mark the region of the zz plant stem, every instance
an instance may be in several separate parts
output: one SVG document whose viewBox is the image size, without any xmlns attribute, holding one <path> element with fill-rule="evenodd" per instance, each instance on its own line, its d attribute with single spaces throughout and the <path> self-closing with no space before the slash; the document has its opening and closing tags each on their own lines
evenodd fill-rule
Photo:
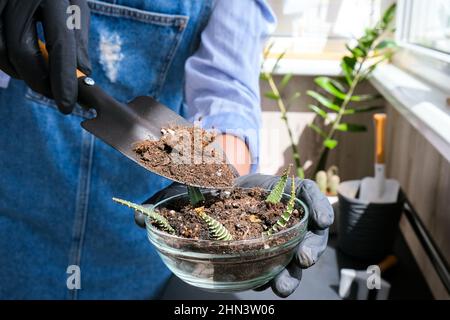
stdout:
<svg viewBox="0 0 450 320">
<path fill-rule="evenodd" d="M 283 88 L 286 88 L 293 76 L 292 74 L 286 74 L 278 85 L 275 81 L 273 75 L 281 60 L 283 59 L 286 52 L 284 52 L 278 56 L 276 61 L 270 72 L 264 71 L 264 67 L 274 43 L 271 43 L 266 49 L 264 53 L 264 60 L 262 66 L 261 80 L 266 81 L 270 87 L 271 91 L 264 93 L 266 98 L 276 101 L 279 110 L 281 114 L 281 118 L 285 125 L 289 138 L 290 146 L 293 156 L 297 176 L 303 179 L 305 176 L 304 169 L 301 160 L 301 156 L 290 125 L 287 112 L 289 108 L 289 104 L 296 100 L 300 97 L 300 93 L 296 92 L 289 100 L 287 105 L 282 95 Z"/>
<path fill-rule="evenodd" d="M 341 106 L 336 119 L 333 124 L 330 130 L 326 136 L 324 141 L 332 141 L 334 137 L 337 127 L 341 122 L 343 116 L 344 116 L 346 109 L 349 104 L 357 86 L 359 82 L 360 75 L 359 73 L 363 64 L 366 61 L 364 60 L 359 67 L 357 74 L 352 82 L 348 92 Z M 319 171 L 324 169 L 326 165 L 326 162 L 329 150 L 333 149 L 323 145 L 320 154 L 320 156 L 315 169 L 315 173 L 319 172 Z"/>
<path fill-rule="evenodd" d="M 281 113 L 281 118 L 284 122 L 288 133 L 289 138 L 295 166 L 296 170 L 296 173 L 299 178 L 304 179 L 305 177 L 304 171 L 303 167 L 301 163 L 300 153 L 298 149 L 297 145 L 294 139 L 293 133 L 291 128 L 287 114 L 287 109 L 282 98 L 281 99 L 281 94 L 271 74 L 266 74 L 267 80 L 272 91 L 278 98 L 276 101 L 279 109 Z"/>
</svg>

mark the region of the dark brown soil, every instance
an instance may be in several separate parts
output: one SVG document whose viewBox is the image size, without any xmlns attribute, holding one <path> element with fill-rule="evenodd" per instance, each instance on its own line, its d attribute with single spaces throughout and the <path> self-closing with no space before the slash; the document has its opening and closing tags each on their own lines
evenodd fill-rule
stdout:
<svg viewBox="0 0 450 320">
<path fill-rule="evenodd" d="M 269 204 L 265 200 L 269 192 L 258 188 L 250 189 L 237 189 L 224 190 L 213 194 L 206 195 L 206 201 L 202 204 L 203 210 L 206 214 L 222 223 L 231 234 L 234 240 L 240 240 L 260 238 L 265 230 L 266 231 L 274 225 L 286 208 L 286 201 L 276 204 Z M 176 235 L 186 238 L 211 240 L 206 223 L 200 218 L 195 209 L 186 199 L 170 205 L 169 207 L 157 209 L 168 220 L 170 224 L 176 231 Z M 287 228 L 296 224 L 302 219 L 304 212 L 302 207 L 297 206 L 294 211 L 286 227 Z"/>
<path fill-rule="evenodd" d="M 198 127 L 169 127 L 161 130 L 162 134 L 160 140 L 156 141 L 147 140 L 136 143 L 133 148 L 140 162 L 153 171 L 176 181 L 189 185 L 217 188 L 230 187 L 235 177 L 234 171 L 229 164 L 227 164 L 223 153 L 214 147 L 215 135 L 213 132 L 206 131 Z"/>
</svg>

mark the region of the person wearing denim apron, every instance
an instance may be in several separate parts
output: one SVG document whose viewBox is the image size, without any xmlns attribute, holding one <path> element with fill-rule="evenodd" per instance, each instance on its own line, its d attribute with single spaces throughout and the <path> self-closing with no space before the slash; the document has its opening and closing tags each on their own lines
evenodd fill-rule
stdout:
<svg viewBox="0 0 450 320">
<path fill-rule="evenodd" d="M 53 89 L 53 95 L 58 103 L 49 98 L 50 94 L 37 90 L 20 71 L 24 64 L 16 61 L 15 70 L 10 68 L 17 56 L 11 52 L 19 46 L 7 45 L 12 41 L 8 27 L 16 5 L 25 5 L 23 1 L 0 0 L 0 60 L 2 67 L 11 77 L 1 73 L 0 90 L 0 117 L 2 121 L 0 140 L 0 299 L 145 299 L 158 298 L 171 274 L 147 240 L 145 232 L 135 228 L 131 211 L 112 202 L 111 197 L 116 196 L 140 203 L 172 183 L 140 167 L 80 127 L 80 122 L 95 115 L 77 105 L 68 112 L 62 111 L 60 93 Z M 127 102 L 139 95 L 151 96 L 191 121 L 202 116 L 204 127 L 214 127 L 220 131 L 250 128 L 257 132 L 260 126 L 259 92 L 258 85 L 259 54 L 270 23 L 275 21 L 265 1 L 217 0 L 106 0 L 88 2 L 90 11 L 89 47 L 92 75 L 98 85 L 119 101 Z M 243 136 L 254 158 L 252 170 L 256 169 L 259 139 Z M 29 0 L 41 11 L 54 0 Z M 80 271 L 79 288 L 70 287 L 73 271 Z M 65 0 L 69 4 L 82 4 L 84 0 Z M 65 78 L 51 86 L 64 85 Z M 46 37 L 46 25 L 40 32 Z M 56 60 L 50 62 L 50 73 Z M 59 111 L 71 114 L 64 117 Z"/>
</svg>

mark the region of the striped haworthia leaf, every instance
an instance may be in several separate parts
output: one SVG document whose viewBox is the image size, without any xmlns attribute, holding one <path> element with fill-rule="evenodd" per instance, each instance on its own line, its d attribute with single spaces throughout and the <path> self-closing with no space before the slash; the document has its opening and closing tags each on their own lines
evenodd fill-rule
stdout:
<svg viewBox="0 0 450 320">
<path fill-rule="evenodd" d="M 295 204 L 296 195 L 295 184 L 295 178 L 294 176 L 292 177 L 291 192 L 290 198 L 289 200 L 285 210 L 282 214 L 278 221 L 266 232 L 265 231 L 265 235 L 271 235 L 278 232 L 282 229 L 285 228 L 294 210 Z"/>
<path fill-rule="evenodd" d="M 166 218 L 161 215 L 153 210 L 152 208 L 148 208 L 122 199 L 114 198 L 113 197 L 113 201 L 133 209 L 149 217 L 156 226 L 160 229 L 171 234 L 175 233 L 175 231 L 170 225 Z"/>
<path fill-rule="evenodd" d="M 290 165 L 283 173 L 283 174 L 278 182 L 272 190 L 266 199 L 266 202 L 276 204 L 280 202 L 281 201 L 285 186 L 286 186 L 287 180 L 291 167 Z"/>
<path fill-rule="evenodd" d="M 204 207 L 200 207 L 195 209 L 196 212 L 205 223 L 207 224 L 210 235 L 214 240 L 227 241 L 233 240 L 233 238 L 229 231 L 218 221 L 208 215 L 204 212 Z"/>
</svg>

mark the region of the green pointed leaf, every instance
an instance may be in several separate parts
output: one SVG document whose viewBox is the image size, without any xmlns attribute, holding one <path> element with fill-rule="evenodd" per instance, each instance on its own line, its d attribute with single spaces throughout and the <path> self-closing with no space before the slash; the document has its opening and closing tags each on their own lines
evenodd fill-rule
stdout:
<svg viewBox="0 0 450 320">
<path fill-rule="evenodd" d="M 296 193 L 295 178 L 294 175 L 291 179 L 291 194 L 287 205 L 285 210 L 277 221 L 266 233 L 266 235 L 273 235 L 273 234 L 278 232 L 282 229 L 285 228 L 290 219 L 295 207 Z"/>
<path fill-rule="evenodd" d="M 353 76 L 354 63 L 352 63 L 352 61 L 350 57 L 346 57 L 342 60 L 341 65 L 341 67 L 345 78 L 348 84 L 351 85 L 352 82 L 354 77 Z"/>
<path fill-rule="evenodd" d="M 340 107 L 334 104 L 329 100 L 320 94 L 310 90 L 306 92 L 308 93 L 307 94 L 316 100 L 324 106 L 334 111 L 338 112 L 340 111 Z"/>
<path fill-rule="evenodd" d="M 334 81 L 330 78 L 326 77 L 319 77 L 314 80 L 317 85 L 318 85 L 326 91 L 336 97 L 342 100 L 346 99 L 346 94 L 336 87 L 335 84 L 336 81 Z"/>
<path fill-rule="evenodd" d="M 347 92 L 348 89 L 346 88 L 345 79 L 344 79 L 341 81 L 340 79 L 328 78 L 331 83 L 341 92 L 343 93 Z"/>
<path fill-rule="evenodd" d="M 341 123 L 335 127 L 336 129 L 337 130 L 347 132 L 363 132 L 367 131 L 367 130 L 366 126 L 357 124 L 345 123 Z"/>
<path fill-rule="evenodd" d="M 389 25 L 391 23 L 395 16 L 396 7 L 396 3 L 394 3 L 387 9 L 383 15 L 383 16 L 382 20 L 385 25 Z"/>
<path fill-rule="evenodd" d="M 397 47 L 397 45 L 395 41 L 393 40 L 388 39 L 381 41 L 375 48 L 375 50 L 392 49 Z"/>
<path fill-rule="evenodd" d="M 299 92 L 295 92 L 289 99 L 286 105 L 286 110 L 289 111 L 294 101 L 295 102 L 300 96 L 301 98 L 301 93 Z"/>
<path fill-rule="evenodd" d="M 351 52 L 354 58 L 359 58 L 363 57 L 367 55 L 367 53 L 364 49 L 359 46 L 352 48 L 347 44 L 346 43 L 346 48 Z"/>
<path fill-rule="evenodd" d="M 324 119 L 326 119 L 328 118 L 328 114 L 325 111 L 318 107 L 314 105 L 308 105 L 308 108 L 320 116 Z"/>
<path fill-rule="evenodd" d="M 297 100 L 300 96 L 301 98 L 301 94 L 300 92 L 296 92 L 289 98 L 289 102 Z"/>
<path fill-rule="evenodd" d="M 272 69 L 271 74 L 274 74 L 279 65 L 279 64 L 286 54 L 287 52 L 287 50 L 286 50 L 278 56 L 276 61 Z"/>
<path fill-rule="evenodd" d="M 293 76 L 293 74 L 291 73 L 287 74 L 282 78 L 282 79 L 279 85 L 279 86 L 281 90 L 285 88 L 289 83 Z"/>
<path fill-rule="evenodd" d="M 326 77 L 319 77 L 315 79 L 315 83 L 328 92 L 337 98 L 333 103 L 336 105 L 340 103 L 345 100 L 347 96 L 344 90 L 340 90 L 338 86 L 343 87 L 339 82 L 333 79 Z M 367 95 L 355 95 L 350 98 L 350 101 L 359 102 L 373 100 L 377 99 L 382 96 L 378 94 L 369 94 Z"/>
<path fill-rule="evenodd" d="M 222 223 L 211 217 L 204 212 L 204 207 L 200 207 L 200 208 L 195 209 L 197 213 L 203 221 L 207 224 L 209 233 L 211 237 L 215 240 L 224 241 L 229 241 L 233 240 L 233 238 L 229 231 L 225 228 Z"/>
<path fill-rule="evenodd" d="M 308 126 L 318 134 L 324 138 L 326 138 L 327 135 L 326 134 L 323 130 L 314 124 L 312 123 L 308 124 Z"/>
<path fill-rule="evenodd" d="M 273 92 L 266 92 L 264 95 L 265 97 L 276 101 L 280 99 L 280 96 Z"/>
<path fill-rule="evenodd" d="M 366 95 L 358 95 L 352 96 L 351 101 L 358 102 L 363 102 L 367 101 L 374 100 L 378 99 L 382 97 L 380 94 L 368 94 Z"/>
<path fill-rule="evenodd" d="M 286 186 L 288 176 L 291 169 L 290 165 L 283 173 L 283 174 L 280 179 L 270 193 L 266 199 L 266 202 L 276 204 L 280 202 L 281 201 L 285 186 Z"/>
<path fill-rule="evenodd" d="M 264 54 L 264 60 L 267 60 L 268 57 L 271 52 L 273 47 L 275 44 L 275 42 L 273 41 L 271 42 L 270 42 L 268 46 L 264 49 L 263 56 Z"/>
<path fill-rule="evenodd" d="M 364 73 L 361 78 L 363 80 L 369 77 L 375 70 L 378 66 L 380 64 L 384 62 L 390 58 L 386 55 L 385 56 L 383 59 L 381 59 L 373 64 L 364 71 Z"/>
<path fill-rule="evenodd" d="M 332 149 L 336 148 L 337 144 L 338 146 L 338 141 L 333 139 L 326 139 L 323 143 L 323 145 L 327 148 L 332 150 Z"/>
<path fill-rule="evenodd" d="M 113 198 L 112 200 L 120 204 L 128 207 L 145 215 L 149 217 L 154 224 L 160 229 L 164 231 L 172 234 L 176 232 L 175 231 L 170 225 L 166 218 L 161 215 L 155 211 L 151 208 L 146 207 L 121 199 L 117 198 Z"/>
<path fill-rule="evenodd" d="M 260 75 L 260 80 L 264 81 L 268 81 L 269 80 L 269 76 L 265 73 L 263 71 Z"/>
<path fill-rule="evenodd" d="M 201 191 L 198 187 L 188 186 L 187 189 L 188 189 L 188 193 L 191 205 L 195 207 L 199 204 L 205 201 L 205 199 Z"/>
<path fill-rule="evenodd" d="M 358 60 L 353 57 L 351 57 L 347 56 L 343 58 L 343 62 L 352 70 L 354 70 L 355 67 L 357 62 L 357 61 Z"/>
<path fill-rule="evenodd" d="M 384 107 L 382 106 L 369 106 L 367 107 L 355 109 L 346 109 L 344 113 L 344 115 L 353 115 L 353 114 L 369 112 L 384 109 Z"/>
</svg>

